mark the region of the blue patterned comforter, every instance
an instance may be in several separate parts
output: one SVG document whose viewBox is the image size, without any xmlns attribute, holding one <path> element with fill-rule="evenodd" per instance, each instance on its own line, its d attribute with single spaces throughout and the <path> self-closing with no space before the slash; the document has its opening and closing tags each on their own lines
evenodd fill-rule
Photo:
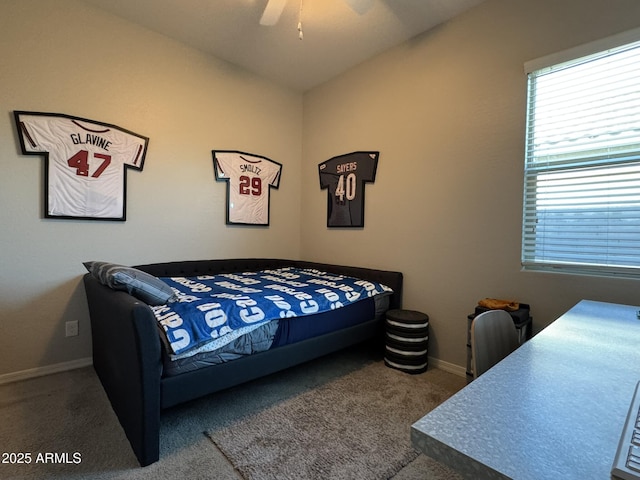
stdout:
<svg viewBox="0 0 640 480">
<path fill-rule="evenodd" d="M 211 343 L 207 350 L 219 348 L 265 323 L 275 319 L 308 315 L 328 311 L 378 294 L 393 293 L 390 288 L 382 284 L 312 269 L 303 269 L 289 267 L 262 271 L 189 277 L 165 277 L 161 278 L 176 292 L 177 300 L 169 304 L 151 307 L 162 330 L 170 354 L 178 355 Z"/>
</svg>

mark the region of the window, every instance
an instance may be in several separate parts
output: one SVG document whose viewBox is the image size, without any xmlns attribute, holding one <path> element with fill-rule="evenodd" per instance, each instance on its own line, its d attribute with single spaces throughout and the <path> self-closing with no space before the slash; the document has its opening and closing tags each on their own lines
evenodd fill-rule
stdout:
<svg viewBox="0 0 640 480">
<path fill-rule="evenodd" d="M 523 211 L 522 260 L 524 269 L 561 271 L 590 274 L 640 276 L 640 40 L 591 54 L 541 67 L 539 61 L 528 63 L 528 97 Z M 640 38 L 640 32 L 635 32 L 635 39 Z"/>
</svg>

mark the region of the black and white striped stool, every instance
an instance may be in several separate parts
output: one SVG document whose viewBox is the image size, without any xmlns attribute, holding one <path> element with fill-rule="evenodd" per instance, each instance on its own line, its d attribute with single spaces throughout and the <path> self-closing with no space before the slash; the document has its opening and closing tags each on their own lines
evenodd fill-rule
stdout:
<svg viewBox="0 0 640 480">
<path fill-rule="evenodd" d="M 428 358 L 429 319 L 428 315 L 417 311 L 394 309 L 386 312 L 385 333 L 385 352 L 384 361 L 387 366 L 412 374 L 421 373 L 427 370 Z"/>
</svg>

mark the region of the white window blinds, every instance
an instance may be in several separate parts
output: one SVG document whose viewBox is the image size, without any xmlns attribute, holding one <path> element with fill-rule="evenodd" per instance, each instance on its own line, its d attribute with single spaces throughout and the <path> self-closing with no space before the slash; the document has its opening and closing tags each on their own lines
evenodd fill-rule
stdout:
<svg viewBox="0 0 640 480">
<path fill-rule="evenodd" d="M 555 269 L 600 274 L 640 275 L 640 41 L 575 60 L 529 72 L 522 248 L 522 261 L 525 269 Z"/>
</svg>

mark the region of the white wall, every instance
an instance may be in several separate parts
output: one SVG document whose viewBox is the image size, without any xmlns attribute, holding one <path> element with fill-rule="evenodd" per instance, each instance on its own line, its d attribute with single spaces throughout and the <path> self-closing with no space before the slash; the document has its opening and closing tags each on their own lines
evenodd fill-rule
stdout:
<svg viewBox="0 0 640 480">
<path fill-rule="evenodd" d="M 526 86 L 524 62 L 640 25 L 640 2 L 629 0 L 489 0 L 465 14 L 367 62 L 305 95 L 302 236 L 302 255 L 314 260 L 397 269 L 405 273 L 404 307 L 429 313 L 431 321 L 430 355 L 454 365 L 465 366 L 467 317 L 479 300 L 486 297 L 514 299 L 531 304 L 536 331 L 541 329 L 582 298 L 639 304 L 638 281 L 521 272 L 520 254 Z M 317 165 L 327 158 L 356 150 L 380 150 L 376 182 L 366 186 L 365 229 L 327 229 L 326 224 L 326 192 L 318 188 Z"/>
<path fill-rule="evenodd" d="M 302 96 L 274 85 L 219 60 L 73 0 L 19 0 L 0 3 L 0 277 L 0 375 L 91 357 L 90 328 L 81 277 L 85 272 L 82 261 L 103 260 L 132 264 L 188 259 L 262 256 L 298 258 L 299 252 L 300 183 Z M 128 171 L 127 222 L 54 220 L 43 218 L 43 158 L 21 155 L 12 115 L 14 109 L 62 113 L 114 124 L 151 138 L 143 172 Z M 214 181 L 211 149 L 236 149 L 264 155 L 284 165 L 279 189 L 271 191 L 271 215 L 269 228 L 225 226 L 226 183 Z M 64 322 L 79 319 L 80 336 L 64 338 Z"/>
</svg>

